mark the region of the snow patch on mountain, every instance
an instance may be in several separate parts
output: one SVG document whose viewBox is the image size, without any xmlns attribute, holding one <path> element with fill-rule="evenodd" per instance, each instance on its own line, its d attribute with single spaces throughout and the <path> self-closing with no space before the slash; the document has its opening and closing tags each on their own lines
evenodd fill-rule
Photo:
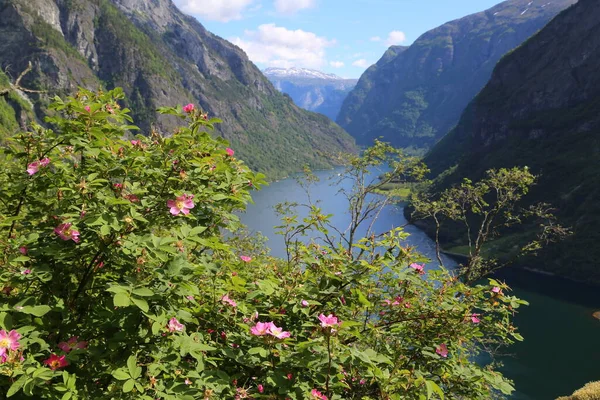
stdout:
<svg viewBox="0 0 600 400">
<path fill-rule="evenodd" d="M 345 79 L 333 74 L 328 74 L 320 71 L 304 68 L 279 68 L 273 67 L 272 68 L 268 68 L 263 71 L 266 76 L 274 78 L 309 78 L 314 79 L 337 80 L 341 80 Z"/>
</svg>

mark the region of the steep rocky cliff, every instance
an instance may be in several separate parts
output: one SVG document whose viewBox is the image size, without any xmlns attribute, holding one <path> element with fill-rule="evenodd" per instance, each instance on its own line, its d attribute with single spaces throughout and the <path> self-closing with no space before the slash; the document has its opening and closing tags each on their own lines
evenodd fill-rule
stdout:
<svg viewBox="0 0 600 400">
<path fill-rule="evenodd" d="M 457 182 L 464 177 L 476 178 L 491 167 L 527 166 L 540 177 L 539 183 L 528 197 L 532 200 L 543 200 L 555 205 L 562 222 L 573 227 L 575 235 L 558 246 L 552 246 L 533 266 L 568 276 L 600 283 L 600 270 L 597 266 L 600 236 L 597 227 L 600 221 L 600 103 L 600 4 L 597 0 L 580 0 L 577 4 L 563 12 L 537 34 L 499 62 L 489 83 L 467 108 L 456 128 L 431 151 L 425 159 L 436 175 L 447 171 L 441 185 Z"/>
<path fill-rule="evenodd" d="M 211 114 L 225 121 L 218 127 L 218 134 L 231 141 L 237 152 L 252 168 L 269 173 L 271 177 L 281 177 L 305 164 L 315 167 L 328 167 L 326 153 L 353 150 L 353 141 L 344 131 L 325 117 L 302 110 L 277 91 L 241 49 L 209 32 L 195 19 L 181 13 L 170 0 L 0 0 L 0 65 L 14 76 L 31 61 L 35 69 L 23 80 L 30 87 L 47 91 L 46 95 L 35 98 L 38 116 L 42 117 L 49 97 L 54 94 L 62 95 L 73 92 L 79 86 L 91 88 L 123 86 L 128 98 L 128 104 L 134 111 L 135 122 L 145 128 L 153 126 L 167 134 L 178 121 L 157 115 L 155 109 L 160 106 L 195 102 Z"/>
<path fill-rule="evenodd" d="M 335 121 L 343 103 L 348 94 L 355 86 L 358 80 L 356 79 L 344 79 L 333 74 L 325 74 L 319 71 L 299 68 L 284 69 L 280 68 L 269 68 L 264 71 L 265 76 L 269 79 L 278 90 L 289 95 L 293 99 L 295 104 L 307 110 L 320 113 Z"/>
<path fill-rule="evenodd" d="M 375 138 L 383 136 L 385 140 L 401 147 L 422 149 L 431 147 L 455 125 L 466 106 L 488 81 L 495 65 L 502 56 L 520 44 L 541 28 L 559 12 L 577 0 L 507 0 L 488 10 L 447 23 L 422 35 L 407 50 L 398 52 L 395 56 L 385 55 L 383 64 L 365 73 L 354 90 L 345 101 L 337 120 L 360 144 L 368 144 Z"/>
</svg>

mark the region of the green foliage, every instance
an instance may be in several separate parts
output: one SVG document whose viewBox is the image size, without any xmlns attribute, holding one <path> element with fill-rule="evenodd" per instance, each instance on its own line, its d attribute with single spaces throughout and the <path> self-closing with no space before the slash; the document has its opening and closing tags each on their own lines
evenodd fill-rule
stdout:
<svg viewBox="0 0 600 400">
<path fill-rule="evenodd" d="M 0 96 L 0 144 L 4 137 L 18 129 L 19 126 L 17 120 L 16 114 L 14 109 L 6 100 L 3 96 Z"/>
<path fill-rule="evenodd" d="M 518 243 L 518 249 L 508 261 L 526 253 L 535 252 L 551 241 L 556 241 L 567 236 L 571 232 L 556 223 L 551 207 L 547 204 L 536 204 L 525 210 L 520 208 L 520 201 L 526 196 L 537 179 L 527 168 L 515 168 L 509 169 L 489 170 L 484 178 L 476 182 L 466 179 L 460 184 L 438 193 L 429 194 L 419 193 L 413 197 L 414 218 L 434 220 L 435 226 L 435 236 L 438 259 L 441 264 L 440 249 L 440 232 L 444 220 L 453 222 L 452 229 L 465 236 L 465 250 L 461 252 L 467 257 L 467 261 L 463 266 L 463 276 L 469 282 L 473 282 L 506 265 L 507 259 L 502 263 L 496 258 L 497 252 L 484 254 L 485 246 L 491 240 L 498 237 L 501 231 L 525 223 L 527 219 L 534 219 L 540 232 L 530 242 L 522 241 Z"/>
<path fill-rule="evenodd" d="M 19 129 L 19 117 L 18 112 L 23 111 L 26 113 L 31 113 L 31 106 L 22 99 L 14 90 L 11 90 L 3 95 L 0 95 L 0 144 L 2 143 L 4 138 L 15 132 Z M 10 80 L 4 73 L 0 71 L 0 92 L 10 89 Z"/>
<path fill-rule="evenodd" d="M 381 182 L 419 180 L 427 170 L 416 159 L 407 158 L 380 142 L 362 156 L 348 156 L 345 177 L 361 184 L 346 192 L 353 213 L 352 229 L 336 238 L 329 234 L 329 218 L 313 204 L 305 220 L 284 211 L 282 227 L 290 256 L 285 260 L 269 257 L 259 237 L 245 235 L 236 216 L 250 199 L 250 190 L 263 184 L 263 176 L 254 174 L 233 156 L 225 141 L 212 139 L 206 131 L 218 120 L 208 120 L 204 112 L 167 108 L 160 110 L 187 123 L 168 138 L 138 135 L 131 142 L 123 138 L 135 129 L 127 110 L 119 108 L 123 93 L 120 89 L 98 95 L 83 90 L 67 100 L 57 99 L 53 107 L 60 115 L 49 120 L 55 131 L 34 125 L 31 131 L 14 135 L 0 151 L 0 263 L 3 267 L 0 276 L 0 392 L 11 398 L 80 399 L 222 399 L 227 398 L 432 399 L 489 398 L 496 392 L 510 393 L 513 387 L 495 370 L 496 364 L 478 365 L 472 360 L 489 349 L 522 339 L 511 322 L 512 315 L 524 302 L 509 294 L 509 288 L 497 281 L 470 287 L 445 269 L 424 271 L 418 264 L 424 258 L 402 243 L 408 235 L 399 227 L 381 235 L 358 235 L 357 228 L 387 200 L 370 198 L 380 183 L 365 184 L 364 179 L 373 168 L 391 164 Z"/>
</svg>

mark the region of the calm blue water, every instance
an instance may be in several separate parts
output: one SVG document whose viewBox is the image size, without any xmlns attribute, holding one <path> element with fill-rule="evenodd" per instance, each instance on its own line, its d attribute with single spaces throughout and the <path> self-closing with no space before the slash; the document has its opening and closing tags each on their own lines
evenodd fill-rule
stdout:
<svg viewBox="0 0 600 400">
<path fill-rule="evenodd" d="M 528 301 L 531 305 L 522 309 L 514 320 L 525 340 L 509 349 L 512 354 L 503 358 L 505 365 L 502 372 L 516 382 L 517 393 L 511 399 L 526 400 L 546 400 L 569 394 L 591 380 L 600 380 L 600 322 L 591 316 L 592 312 L 600 310 L 600 290 L 562 280 L 521 271 L 510 271 L 500 275 L 514 290 L 516 295 Z M 268 245 L 276 256 L 285 256 L 284 241 L 272 228 L 280 223 L 273 208 L 277 204 L 285 201 L 294 202 L 306 202 L 306 194 L 293 178 L 272 184 L 253 194 L 254 204 L 250 205 L 241 220 L 252 230 L 260 232 L 269 239 Z M 313 198 L 320 200 L 325 213 L 336 214 L 332 221 L 340 229 L 344 229 L 349 221 L 345 199 L 338 193 L 339 187 L 331 187 L 329 178 L 336 175 L 338 170 L 316 172 L 321 180 L 311 191 Z M 401 206 L 389 206 L 382 212 L 374 226 L 375 230 L 380 232 L 406 223 Z M 423 232 L 410 224 L 405 230 L 411 234 L 408 243 L 430 258 L 435 258 L 435 243 Z M 456 262 L 444 256 L 444 264 L 451 267 Z"/>
</svg>

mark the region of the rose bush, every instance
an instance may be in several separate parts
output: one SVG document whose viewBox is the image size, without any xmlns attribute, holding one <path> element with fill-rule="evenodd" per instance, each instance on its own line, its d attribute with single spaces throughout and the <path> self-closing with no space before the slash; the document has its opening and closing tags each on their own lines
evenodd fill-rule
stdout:
<svg viewBox="0 0 600 400">
<path fill-rule="evenodd" d="M 407 234 L 400 228 L 356 240 L 349 247 L 310 239 L 309 231 L 326 234 L 328 217 L 314 206 L 306 218 L 285 215 L 280 229 L 286 237 L 288 259 L 271 258 L 258 237 L 242 234 L 238 213 L 251 200 L 250 191 L 263 185 L 263 175 L 251 173 L 222 139 L 213 139 L 207 132 L 216 122 L 194 106 L 161 109 L 186 123 L 170 137 L 136 135 L 127 110 L 118 106 L 124 94 L 118 89 L 104 94 L 82 90 L 74 97 L 54 102 L 55 116 L 47 120 L 52 129 L 34 125 L 29 132 L 14 134 L 0 151 L 0 398 L 91 399 L 342 399 L 489 398 L 499 392 L 508 393 L 513 389 L 491 363 L 476 363 L 477 356 L 493 347 L 521 339 L 510 320 L 521 303 L 501 282 L 469 286 L 444 269 L 426 270 L 423 257 L 404 244 Z M 374 152 L 364 156 L 348 168 L 365 168 Z"/>
</svg>

